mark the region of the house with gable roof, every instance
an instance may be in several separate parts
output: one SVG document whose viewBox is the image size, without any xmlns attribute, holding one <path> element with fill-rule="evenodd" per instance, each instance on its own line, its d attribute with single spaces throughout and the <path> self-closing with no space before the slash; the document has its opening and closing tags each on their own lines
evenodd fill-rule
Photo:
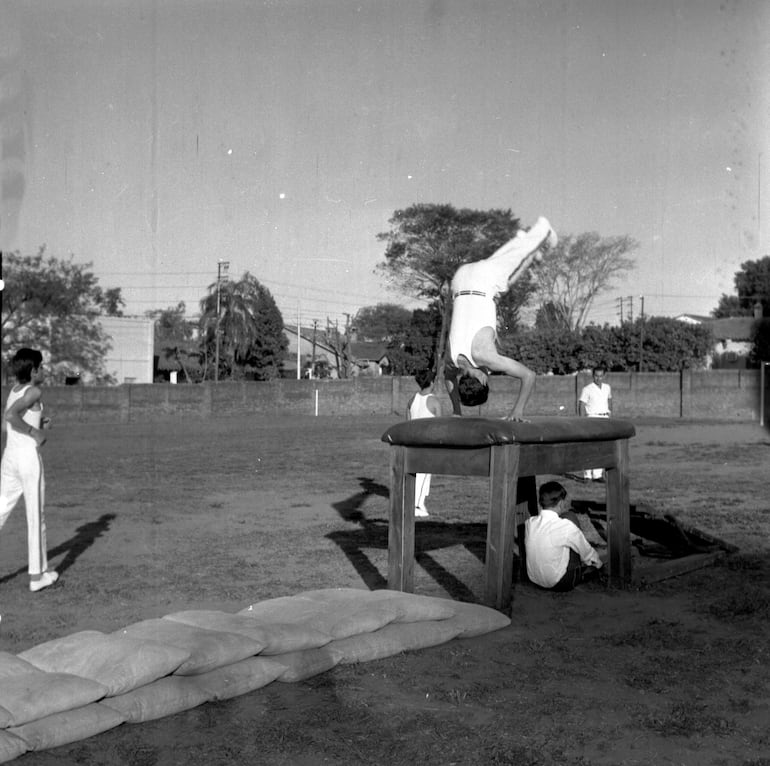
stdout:
<svg viewBox="0 0 770 766">
<path fill-rule="evenodd" d="M 746 369 L 749 365 L 749 360 L 753 344 L 753 339 L 759 327 L 765 324 L 770 325 L 770 319 L 762 317 L 762 304 L 757 304 L 754 308 L 754 316 L 748 316 L 717 318 L 688 314 L 679 315 L 674 319 L 691 324 L 701 324 L 711 328 L 714 338 L 714 346 L 707 366 L 713 369 Z"/>
</svg>

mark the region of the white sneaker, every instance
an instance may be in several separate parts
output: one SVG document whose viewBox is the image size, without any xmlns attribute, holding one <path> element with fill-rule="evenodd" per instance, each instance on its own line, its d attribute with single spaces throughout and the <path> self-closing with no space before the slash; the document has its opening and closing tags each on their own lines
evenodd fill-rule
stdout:
<svg viewBox="0 0 770 766">
<path fill-rule="evenodd" d="M 415 517 L 427 517 L 430 515 L 429 514 L 424 506 L 416 506 L 415 509 Z"/>
<path fill-rule="evenodd" d="M 31 592 L 36 592 L 45 588 L 55 583 L 58 579 L 58 573 L 55 571 L 45 571 L 39 579 L 30 581 L 29 587 Z"/>
</svg>

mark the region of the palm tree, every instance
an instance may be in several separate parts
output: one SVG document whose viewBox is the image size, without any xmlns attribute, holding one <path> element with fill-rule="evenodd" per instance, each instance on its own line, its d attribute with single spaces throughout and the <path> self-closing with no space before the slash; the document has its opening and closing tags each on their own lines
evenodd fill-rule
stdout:
<svg viewBox="0 0 770 766">
<path fill-rule="evenodd" d="M 209 286 L 209 293 L 201 302 L 201 328 L 207 350 L 216 344 L 217 331 L 220 339 L 220 372 L 230 377 L 243 376 L 248 365 L 258 379 L 274 377 L 279 373 L 282 352 L 287 346 L 281 315 L 270 292 L 247 271 L 240 280 L 219 283 L 219 301 L 217 301 L 217 282 Z M 219 302 L 219 315 L 217 315 L 217 302 Z"/>
</svg>

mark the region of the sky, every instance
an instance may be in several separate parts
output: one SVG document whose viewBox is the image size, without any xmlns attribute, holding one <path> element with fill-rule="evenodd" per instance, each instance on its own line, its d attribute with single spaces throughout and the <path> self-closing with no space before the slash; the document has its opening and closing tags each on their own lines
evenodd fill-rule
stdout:
<svg viewBox="0 0 770 766">
<path fill-rule="evenodd" d="M 770 254 L 770 103 L 770 3 L 761 0 L 132 0 L 0 0 L 0 120 L 2 188 L 0 247 L 32 255 L 44 244 L 48 254 L 90 264 L 102 287 L 121 287 L 128 315 L 185 303 L 191 316 L 226 260 L 231 278 L 248 271 L 270 289 L 287 322 L 343 323 L 360 308 L 382 302 L 421 305 L 389 287 L 376 267 L 384 259 L 384 243 L 377 240 L 395 211 L 417 203 L 449 203 L 459 208 L 510 208 L 525 226 L 544 214 L 560 234 L 596 231 L 602 236 L 629 235 L 639 242 L 634 271 L 596 299 L 590 320 L 617 323 L 620 307 L 649 315 L 709 314 L 723 293 L 734 293 L 733 277 L 743 262 Z"/>
</svg>

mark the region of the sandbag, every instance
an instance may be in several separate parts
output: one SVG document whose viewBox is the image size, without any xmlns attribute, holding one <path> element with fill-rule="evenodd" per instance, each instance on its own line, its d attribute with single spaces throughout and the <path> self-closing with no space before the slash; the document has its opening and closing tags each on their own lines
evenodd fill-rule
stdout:
<svg viewBox="0 0 770 766">
<path fill-rule="evenodd" d="M 239 614 L 247 614 L 265 622 L 274 622 L 303 624 L 330 635 L 334 638 L 343 638 L 365 632 L 376 630 L 398 618 L 398 610 L 387 602 L 353 600 L 333 602 L 297 596 L 287 596 L 256 603 L 240 611 Z"/>
<path fill-rule="evenodd" d="M 50 715 L 7 730 L 27 743 L 29 750 L 42 750 L 64 745 L 102 733 L 123 723 L 126 719 L 121 713 L 98 703 L 93 703 L 86 706 Z"/>
<path fill-rule="evenodd" d="M 162 618 L 207 629 L 241 634 L 265 643 L 260 655 L 273 655 L 319 647 L 329 643 L 333 637 L 306 625 L 268 622 L 256 618 L 247 613 L 235 614 L 209 610 L 187 610 L 166 615 Z"/>
<path fill-rule="evenodd" d="M 341 661 L 343 655 L 329 645 L 323 647 L 273 656 L 271 659 L 282 665 L 286 669 L 275 680 L 289 683 L 298 682 L 314 676 L 331 669 Z"/>
<path fill-rule="evenodd" d="M 210 691 L 198 684 L 196 676 L 168 676 L 121 695 L 106 698 L 100 703 L 120 712 L 128 723 L 138 723 L 157 719 L 193 708 L 212 699 Z"/>
<path fill-rule="evenodd" d="M 373 632 L 361 634 L 332 642 L 329 647 L 342 654 L 340 664 L 347 664 L 377 660 L 410 650 L 421 649 L 442 644 L 455 638 L 460 630 L 461 626 L 450 624 L 452 620 L 436 620 L 423 622 L 393 623 Z"/>
<path fill-rule="evenodd" d="M 265 644 L 252 638 L 243 635 L 205 629 L 169 620 L 151 619 L 132 624 L 112 634 L 134 639 L 149 640 L 177 647 L 187 652 L 189 656 L 173 673 L 177 675 L 192 675 L 207 672 L 259 654 Z"/>
<path fill-rule="evenodd" d="M 114 635 L 106 635 L 98 631 L 83 631 L 63 638 L 52 640 L 17 655 L 44 671 L 70 673 L 101 683 L 107 690 L 107 697 L 122 694 L 172 673 L 189 658 L 189 652 L 173 646 Z"/>
<path fill-rule="evenodd" d="M 14 654 L 8 652 L 0 651 L 0 689 L 2 686 L 2 680 L 16 675 L 29 673 L 34 670 L 39 670 L 32 665 L 27 661 Z"/>
<path fill-rule="evenodd" d="M 227 666 L 218 668 L 209 672 L 192 677 L 199 688 L 208 695 L 208 699 L 219 701 L 242 695 L 263 687 L 272 682 L 280 675 L 286 671 L 286 666 L 272 660 L 260 656 L 246 659 Z"/>
<path fill-rule="evenodd" d="M 463 602 L 454 602 L 455 616 L 446 620 L 450 624 L 459 628 L 457 638 L 469 638 L 481 635 L 510 626 L 511 619 L 502 613 L 492 608 L 479 604 Z"/>
<path fill-rule="evenodd" d="M 6 731 L 0 730 L 0 763 L 5 763 L 15 759 L 26 752 L 30 749 L 25 741 L 11 734 Z"/>
<path fill-rule="evenodd" d="M 48 673 L 31 666 L 28 672 L 6 677 L 0 681 L 0 705 L 10 714 L 14 727 L 43 717 L 74 708 L 83 706 L 103 698 L 107 691 L 106 687 L 94 681 L 70 674 L 58 673 Z"/>
<path fill-rule="evenodd" d="M 454 602 L 448 599 L 425 596 L 391 590 L 383 589 L 373 591 L 353 588 L 334 588 L 330 589 L 309 590 L 298 594 L 296 596 L 330 604 L 337 603 L 357 604 L 355 603 L 379 604 L 386 603 L 389 608 L 395 608 L 396 616 L 393 622 L 411 622 L 446 619 L 455 615 Z"/>
</svg>

